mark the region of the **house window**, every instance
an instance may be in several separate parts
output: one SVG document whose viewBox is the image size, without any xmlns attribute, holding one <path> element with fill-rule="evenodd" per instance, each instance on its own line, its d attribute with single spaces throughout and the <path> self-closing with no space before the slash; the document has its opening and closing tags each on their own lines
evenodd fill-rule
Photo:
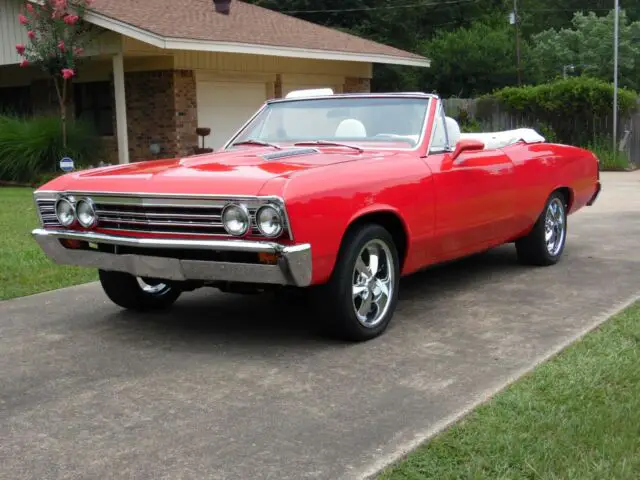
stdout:
<svg viewBox="0 0 640 480">
<path fill-rule="evenodd" d="M 0 88 L 0 115 L 4 114 L 21 116 L 31 114 L 31 93 L 29 85 L 22 87 Z"/>
<path fill-rule="evenodd" d="M 110 82 L 91 82 L 89 83 L 80 83 L 74 85 L 75 109 L 76 118 L 86 121 L 93 125 L 99 135 L 104 136 L 114 136 L 113 115 L 112 86 Z"/>
</svg>

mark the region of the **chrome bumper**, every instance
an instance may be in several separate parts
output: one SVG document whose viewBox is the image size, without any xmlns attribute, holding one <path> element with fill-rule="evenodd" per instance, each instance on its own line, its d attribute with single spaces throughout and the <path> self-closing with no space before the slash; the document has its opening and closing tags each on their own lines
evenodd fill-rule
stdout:
<svg viewBox="0 0 640 480">
<path fill-rule="evenodd" d="M 36 229 L 31 233 L 42 249 L 49 258 L 59 264 L 89 267 L 124 272 L 137 276 L 179 281 L 191 280 L 290 285 L 301 287 L 310 285 L 312 276 L 311 246 L 307 244 L 291 246 L 285 246 L 275 243 L 238 240 L 196 240 L 141 238 L 136 238 L 87 232 L 78 232 L 42 229 Z M 201 260 L 191 260 L 145 255 L 108 253 L 99 251 L 67 248 L 60 243 L 64 239 L 85 241 L 90 243 L 132 247 L 185 250 L 205 250 L 253 253 L 268 253 L 277 255 L 277 264 L 243 263 Z"/>
</svg>

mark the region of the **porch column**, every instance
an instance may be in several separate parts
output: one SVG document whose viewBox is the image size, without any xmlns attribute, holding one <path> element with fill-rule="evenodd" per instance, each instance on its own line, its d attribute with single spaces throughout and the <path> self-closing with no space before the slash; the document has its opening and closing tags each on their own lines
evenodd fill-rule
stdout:
<svg viewBox="0 0 640 480">
<path fill-rule="evenodd" d="M 113 76 L 115 99 L 116 127 L 117 131 L 118 153 L 119 163 L 124 164 L 129 163 L 129 152 L 127 126 L 126 99 L 125 92 L 124 65 L 122 52 L 113 56 Z"/>
</svg>

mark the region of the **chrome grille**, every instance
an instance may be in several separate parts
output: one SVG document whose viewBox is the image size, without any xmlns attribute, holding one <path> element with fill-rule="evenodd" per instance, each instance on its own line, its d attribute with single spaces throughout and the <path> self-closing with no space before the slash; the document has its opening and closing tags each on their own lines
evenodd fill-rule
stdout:
<svg viewBox="0 0 640 480">
<path fill-rule="evenodd" d="M 48 227 L 59 227 L 60 224 L 55 213 L 55 199 L 37 199 L 36 203 L 38 210 L 39 215 L 43 226 Z"/>
<path fill-rule="evenodd" d="M 193 234 L 228 235 L 221 222 L 221 213 L 222 207 L 201 205 L 192 207 L 174 206 L 143 206 L 106 203 L 94 199 L 99 220 L 98 226 L 105 229 L 170 233 Z M 257 208 L 249 209 L 252 216 L 252 222 L 255 226 L 255 215 Z M 256 226 L 253 233 L 259 233 Z"/>
<path fill-rule="evenodd" d="M 118 231 L 194 235 L 230 236 L 223 227 L 221 217 L 223 207 L 231 202 L 245 204 L 251 216 L 252 229 L 251 234 L 255 236 L 261 236 L 254 218 L 259 207 L 270 203 L 282 206 L 278 199 L 263 197 L 232 198 L 202 197 L 195 198 L 183 197 L 141 196 L 127 196 L 85 193 L 65 192 L 64 196 L 74 196 L 77 202 L 81 197 L 88 197 L 93 200 L 98 218 L 98 228 Z M 55 215 L 55 198 L 40 198 L 36 200 L 44 226 L 60 226 Z M 289 226 L 285 224 L 285 236 Z"/>
</svg>

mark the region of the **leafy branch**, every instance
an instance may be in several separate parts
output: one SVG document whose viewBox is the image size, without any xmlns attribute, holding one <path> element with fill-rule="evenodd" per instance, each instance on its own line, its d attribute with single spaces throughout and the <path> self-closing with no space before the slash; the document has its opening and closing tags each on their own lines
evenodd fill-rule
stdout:
<svg viewBox="0 0 640 480">
<path fill-rule="evenodd" d="M 84 21 L 85 13 L 93 0 L 42 0 L 36 4 L 28 0 L 18 17 L 19 23 L 26 28 L 29 44 L 16 44 L 17 51 L 23 58 L 19 66 L 26 67 L 32 64 L 37 65 L 53 79 L 59 105 L 62 128 L 63 146 L 66 147 L 67 136 L 66 127 L 66 119 L 67 87 L 68 80 L 76 75 L 78 59 L 91 39 L 92 26 Z"/>
</svg>

